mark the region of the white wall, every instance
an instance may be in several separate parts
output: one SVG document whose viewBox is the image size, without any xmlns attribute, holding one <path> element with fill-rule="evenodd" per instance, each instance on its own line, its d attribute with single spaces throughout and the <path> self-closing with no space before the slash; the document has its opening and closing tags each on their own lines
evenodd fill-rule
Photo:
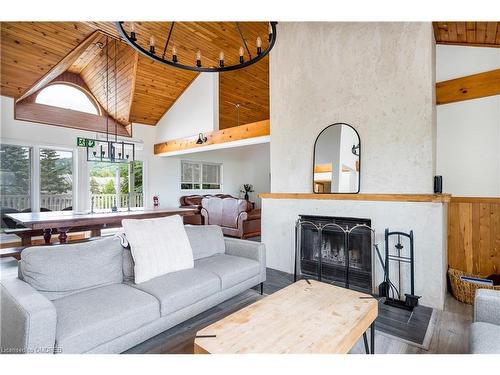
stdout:
<svg viewBox="0 0 500 375">
<path fill-rule="evenodd" d="M 359 132 L 361 144 L 361 193 L 432 193 L 435 170 L 436 127 L 434 90 L 435 86 L 435 47 L 431 23 L 278 23 L 278 41 L 270 55 L 271 161 L 272 192 L 311 192 L 313 146 L 315 138 L 324 127 L 337 122 L 349 123 Z M 378 234 L 377 242 L 383 244 L 381 237 L 386 226 L 392 230 L 415 231 L 417 293 L 422 295 L 422 304 L 442 309 L 446 292 L 446 209 L 443 204 L 429 203 L 344 201 L 336 200 L 297 200 L 263 199 L 262 241 L 267 245 L 267 266 L 289 272 L 293 272 L 294 236 L 294 223 L 299 214 L 310 214 L 370 218 Z M 374 254 L 374 266 L 377 270 L 376 284 L 381 280 L 380 267 Z"/>
<path fill-rule="evenodd" d="M 243 184 L 248 183 L 253 185 L 255 192 L 250 194 L 250 200 L 256 203 L 256 208 L 261 208 L 261 201 L 257 194 L 265 192 L 269 192 L 270 187 L 269 158 L 269 143 L 248 146 L 203 152 L 173 157 L 163 157 L 167 167 L 155 171 L 156 174 L 162 175 L 162 184 L 155 183 L 154 185 L 163 189 L 160 193 L 160 203 L 170 206 L 178 204 L 180 196 L 194 194 L 209 194 L 224 193 L 243 198 L 244 194 L 240 194 L 240 190 Z M 219 163 L 223 163 L 223 173 L 222 177 L 223 187 L 219 190 L 180 190 L 180 168 L 181 160 L 196 160 Z"/>
<path fill-rule="evenodd" d="M 196 135 L 201 132 L 207 132 L 218 129 L 218 74 L 214 73 L 201 73 L 182 94 L 159 121 L 156 126 L 156 143 L 158 143 L 188 136 Z"/>
<path fill-rule="evenodd" d="M 417 295 L 422 295 L 421 304 L 443 310 L 446 291 L 446 270 L 447 266 L 446 239 L 446 227 L 443 222 L 446 216 L 445 205 L 436 203 L 386 202 L 365 201 L 263 199 L 262 230 L 262 240 L 266 245 L 266 260 L 269 267 L 290 273 L 294 271 L 295 221 L 299 215 L 315 215 L 366 218 L 371 219 L 371 225 L 376 231 L 375 243 L 378 243 L 382 254 L 384 250 L 384 232 L 385 228 L 407 232 L 411 229 L 414 231 L 415 243 L 415 291 Z M 373 269 L 375 273 L 374 283 L 376 287 L 383 279 L 383 272 L 376 255 L 372 254 Z M 409 274 L 403 276 L 403 285 L 409 286 Z"/>
<path fill-rule="evenodd" d="M 199 194 L 201 191 L 180 191 L 180 160 L 185 159 L 219 162 L 223 163 L 223 188 L 219 192 L 239 196 L 239 191 L 242 184 L 247 183 L 253 184 L 256 192 L 251 194 L 251 200 L 256 202 L 256 206 L 260 208 L 260 200 L 256 194 L 270 191 L 269 155 L 269 143 L 261 144 L 214 151 L 203 152 L 175 157 L 160 157 L 154 155 L 153 148 L 157 138 L 158 128 L 153 126 L 133 124 L 133 138 L 144 142 L 143 150 L 136 152 L 136 159 L 144 161 L 144 197 L 145 207 L 152 207 L 152 195 L 160 195 L 160 206 L 165 207 L 178 207 L 180 195 Z M 18 144 L 26 144 L 42 146 L 49 146 L 73 150 L 75 157 L 75 170 L 74 174 L 75 184 L 75 208 L 84 210 L 89 208 L 88 185 L 88 171 L 85 150 L 76 148 L 76 137 L 82 137 L 95 138 L 95 133 L 91 132 L 17 120 L 14 119 L 14 99 L 2 95 L 1 100 L 1 114 L 0 141 Z M 201 193 L 213 193 L 213 191 L 202 191 Z M 189 110 L 196 113 L 196 107 L 193 108 Z"/>
<path fill-rule="evenodd" d="M 489 97 L 442 105 L 437 107 L 437 173 L 443 176 L 443 191 L 459 196 L 500 196 L 500 96 Z M 468 47 L 437 45 L 436 76 L 438 82 L 500 68 L 500 50 L 492 48 Z"/>
<path fill-rule="evenodd" d="M 270 57 L 271 131 L 272 136 L 271 151 L 272 192 L 311 192 L 313 145 L 316 137 L 322 129 L 333 123 L 342 122 L 350 124 L 359 132 L 361 141 L 361 193 L 433 193 L 435 120 L 434 113 L 434 43 L 431 23 L 281 23 L 277 24 L 279 37 Z"/>
</svg>

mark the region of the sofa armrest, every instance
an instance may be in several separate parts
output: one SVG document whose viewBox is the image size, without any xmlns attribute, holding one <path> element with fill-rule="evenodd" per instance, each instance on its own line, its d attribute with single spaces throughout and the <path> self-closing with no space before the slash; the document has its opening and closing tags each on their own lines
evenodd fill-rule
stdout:
<svg viewBox="0 0 500 375">
<path fill-rule="evenodd" d="M 266 281 L 266 251 L 265 244 L 258 242 L 238 239 L 232 238 L 224 238 L 225 244 L 225 253 L 229 255 L 237 256 L 246 258 L 254 260 L 260 263 L 260 270 L 261 282 Z"/>
<path fill-rule="evenodd" d="M 475 294 L 474 311 L 474 322 L 484 322 L 493 324 L 500 325 L 500 291 L 497 291 L 489 289 L 477 289 Z"/>
<path fill-rule="evenodd" d="M 57 320 L 56 311 L 54 304 L 27 283 L 17 278 L 0 280 L 0 300 L 1 304 L 0 319 L 0 328 L 1 332 L 0 345 L 0 353 L 54 353 L 55 349 L 56 324 Z"/>
</svg>

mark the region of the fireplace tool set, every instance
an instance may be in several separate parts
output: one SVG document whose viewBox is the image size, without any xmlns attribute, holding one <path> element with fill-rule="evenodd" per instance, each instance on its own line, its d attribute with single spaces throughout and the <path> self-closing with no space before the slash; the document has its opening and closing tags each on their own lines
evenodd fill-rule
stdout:
<svg viewBox="0 0 500 375">
<path fill-rule="evenodd" d="M 317 232 L 316 240 L 311 246 L 316 247 L 312 252 L 316 255 L 316 248 L 318 256 L 317 267 L 317 279 L 322 282 L 324 261 L 323 246 L 323 232 L 326 230 L 335 230 L 339 233 L 343 233 L 343 261 L 345 265 L 345 278 L 343 283 L 345 288 L 350 288 L 350 234 L 360 229 L 366 229 L 370 231 L 375 251 L 383 270 L 384 277 L 383 281 L 378 287 L 379 292 L 378 297 L 383 298 L 385 304 L 411 311 L 418 305 L 419 296 L 415 295 L 414 286 L 414 245 L 413 230 L 408 233 L 396 231 L 391 232 L 388 228 L 385 231 L 385 256 L 382 257 L 378 245 L 373 240 L 375 237 L 375 231 L 368 224 L 356 224 L 350 227 L 348 226 L 343 227 L 335 223 L 315 223 L 308 220 L 298 219 L 296 223 L 295 260 L 294 281 L 297 280 L 299 272 L 302 274 L 301 266 L 302 252 L 301 237 L 302 227 L 306 226 L 310 228 L 314 228 Z M 408 265 L 410 276 L 410 293 L 404 293 L 404 300 L 403 297 L 403 279 L 402 266 Z M 397 280 L 396 284 L 390 278 L 394 276 Z M 394 242 L 394 238 L 396 243 L 392 248 L 390 244 Z M 403 242 L 407 242 L 408 246 L 404 247 Z"/>
<path fill-rule="evenodd" d="M 413 231 L 406 233 L 397 231 L 391 232 L 386 227 L 385 232 L 385 261 L 382 260 L 377 244 L 375 244 L 375 249 L 380 262 L 384 271 L 384 280 L 379 286 L 379 297 L 385 297 L 385 304 L 404 309 L 411 310 L 418 305 L 419 296 L 415 295 L 414 286 L 414 244 Z M 409 265 L 410 273 L 410 293 L 404 293 L 405 299 L 402 301 L 402 278 L 401 267 L 405 264 Z M 391 261 L 397 269 L 398 287 L 396 287 L 390 278 L 390 269 Z M 405 247 L 402 243 L 402 238 L 407 238 L 409 245 L 408 252 L 404 251 Z M 391 252 L 390 243 L 392 238 L 398 239 Z"/>
</svg>

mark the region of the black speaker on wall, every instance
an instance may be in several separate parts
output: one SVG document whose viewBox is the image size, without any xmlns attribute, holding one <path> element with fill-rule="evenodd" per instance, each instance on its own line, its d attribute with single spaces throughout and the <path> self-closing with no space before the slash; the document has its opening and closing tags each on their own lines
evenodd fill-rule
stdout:
<svg viewBox="0 0 500 375">
<path fill-rule="evenodd" d="M 439 194 L 443 193 L 442 192 L 442 176 L 439 175 L 434 177 L 434 193 Z"/>
</svg>

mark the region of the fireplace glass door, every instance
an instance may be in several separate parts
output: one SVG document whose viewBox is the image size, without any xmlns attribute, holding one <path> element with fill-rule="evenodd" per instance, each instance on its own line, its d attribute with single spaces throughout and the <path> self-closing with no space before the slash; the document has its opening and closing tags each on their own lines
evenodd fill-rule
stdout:
<svg viewBox="0 0 500 375">
<path fill-rule="evenodd" d="M 322 281 L 331 282 L 337 285 L 372 293 L 372 257 L 371 230 L 365 227 L 359 227 L 346 234 L 346 229 L 351 229 L 358 224 L 364 224 L 370 226 L 370 220 L 362 219 L 309 216 L 301 215 L 301 224 L 298 228 L 298 245 L 300 274 L 316 278 Z"/>
</svg>

